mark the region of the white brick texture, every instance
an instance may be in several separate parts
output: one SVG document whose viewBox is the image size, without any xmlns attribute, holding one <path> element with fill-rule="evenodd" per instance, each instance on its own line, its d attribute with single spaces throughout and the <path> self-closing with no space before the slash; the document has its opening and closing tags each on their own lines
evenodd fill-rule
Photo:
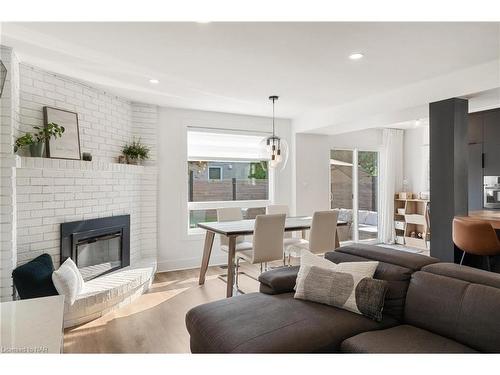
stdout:
<svg viewBox="0 0 500 375">
<path fill-rule="evenodd" d="M 100 89 L 94 88 L 83 82 L 64 76 L 48 72 L 32 66 L 20 64 L 20 126 L 16 135 L 31 131 L 33 126 L 43 126 L 43 106 L 49 106 L 76 112 L 78 116 L 81 152 L 91 152 L 94 161 L 115 162 L 120 153 L 123 146 L 135 138 L 139 138 L 152 149 L 152 160 L 156 160 L 156 141 L 157 107 L 152 105 L 135 103 L 106 92 Z"/>
<path fill-rule="evenodd" d="M 141 259 L 156 257 L 157 245 L 157 172 L 156 168 L 158 108 L 153 105 L 131 102 L 72 78 L 48 72 L 33 66 L 19 64 L 11 48 L 0 46 L 1 58 L 9 71 L 0 103 L 0 176 L 1 180 L 0 203 L 0 300 L 10 300 L 12 295 L 12 284 L 11 273 L 13 268 L 30 260 L 43 253 L 49 253 L 53 258 L 56 268 L 59 264 L 60 223 L 65 222 L 125 214 L 131 214 L 131 259 L 132 265 Z M 81 151 L 93 154 L 93 162 L 13 156 L 13 145 L 16 138 L 36 125 L 43 126 L 43 106 L 49 106 L 78 112 Z M 143 166 L 115 164 L 124 144 L 135 138 L 139 139 L 151 149 L 151 159 Z"/>
<path fill-rule="evenodd" d="M 131 214 L 131 265 L 141 259 L 156 256 L 156 208 L 157 172 L 154 166 L 138 166 L 99 162 L 75 161 L 48 159 L 17 157 L 17 177 L 16 181 L 17 193 L 17 252 L 18 264 L 24 263 L 43 253 L 47 253 L 52 256 L 55 266 L 59 266 L 60 224 L 66 222 L 126 214 Z M 41 160 L 41 164 L 36 163 Z"/>
</svg>

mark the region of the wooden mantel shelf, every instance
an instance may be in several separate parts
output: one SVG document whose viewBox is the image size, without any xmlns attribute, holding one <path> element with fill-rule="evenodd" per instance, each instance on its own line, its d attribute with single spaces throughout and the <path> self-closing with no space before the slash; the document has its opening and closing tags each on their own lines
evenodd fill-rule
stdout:
<svg viewBox="0 0 500 375">
<path fill-rule="evenodd" d="M 106 171 L 128 173 L 156 173 L 156 167 L 153 163 L 146 165 L 137 165 L 113 163 L 98 161 L 70 160 L 60 159 L 55 159 L 40 157 L 23 157 L 16 155 L 15 160 L 15 164 L 16 168 L 48 169 L 65 169 L 85 171 L 85 170 L 94 171 Z"/>
</svg>

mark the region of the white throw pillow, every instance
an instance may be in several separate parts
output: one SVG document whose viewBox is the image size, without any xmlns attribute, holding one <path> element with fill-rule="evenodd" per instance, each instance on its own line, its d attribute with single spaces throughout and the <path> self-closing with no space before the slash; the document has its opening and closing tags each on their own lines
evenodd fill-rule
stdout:
<svg viewBox="0 0 500 375">
<path fill-rule="evenodd" d="M 71 258 L 67 258 L 65 262 L 75 273 L 77 277 L 78 281 L 78 289 L 80 293 L 83 288 L 85 282 L 78 268 Z"/>
<path fill-rule="evenodd" d="M 56 289 L 60 295 L 65 295 L 65 300 L 69 305 L 73 305 L 78 295 L 81 291 L 83 287 L 84 282 L 82 277 L 78 269 L 72 260 L 69 257 L 59 268 L 58 270 L 53 272 L 52 276 L 52 280 Z"/>
</svg>

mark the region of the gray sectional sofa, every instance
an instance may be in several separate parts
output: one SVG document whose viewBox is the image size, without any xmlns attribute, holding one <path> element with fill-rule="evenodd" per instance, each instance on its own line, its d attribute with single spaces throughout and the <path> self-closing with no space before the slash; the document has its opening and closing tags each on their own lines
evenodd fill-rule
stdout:
<svg viewBox="0 0 500 375">
<path fill-rule="evenodd" d="M 377 353 L 445 353 L 500 352 L 500 275 L 453 264 L 440 263 L 434 258 L 368 245 L 358 245 L 340 247 L 334 252 L 327 253 L 324 257 L 336 263 L 356 261 L 379 260 L 379 265 L 373 278 L 386 280 L 388 285 L 382 321 L 378 322 L 351 312 L 322 304 L 294 299 L 293 292 L 298 267 L 281 268 L 263 273 L 260 277 L 260 292 L 241 295 L 192 308 L 186 315 L 186 325 L 190 335 L 192 353 L 312 353 L 316 352 Z"/>
</svg>

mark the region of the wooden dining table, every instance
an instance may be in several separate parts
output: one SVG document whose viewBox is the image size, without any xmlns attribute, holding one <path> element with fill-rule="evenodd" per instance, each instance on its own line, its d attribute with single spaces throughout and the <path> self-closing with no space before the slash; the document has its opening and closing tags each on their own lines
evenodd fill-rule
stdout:
<svg viewBox="0 0 500 375">
<path fill-rule="evenodd" d="M 199 285 L 205 284 L 205 278 L 209 263 L 213 245 L 215 234 L 217 234 L 228 237 L 229 241 L 228 251 L 227 288 L 226 297 L 231 297 L 235 288 L 235 264 L 236 240 L 238 236 L 251 235 L 254 233 L 255 219 L 246 220 L 217 222 L 212 222 L 198 223 L 198 227 L 206 230 L 203 254 L 199 278 Z M 312 217 L 303 217 L 287 217 L 285 223 L 285 232 L 302 232 L 302 238 L 305 238 L 305 232 L 311 227 Z M 349 224 L 345 221 L 338 221 L 336 226 L 343 226 Z M 339 247 L 338 232 L 336 234 L 335 248 Z"/>
</svg>

